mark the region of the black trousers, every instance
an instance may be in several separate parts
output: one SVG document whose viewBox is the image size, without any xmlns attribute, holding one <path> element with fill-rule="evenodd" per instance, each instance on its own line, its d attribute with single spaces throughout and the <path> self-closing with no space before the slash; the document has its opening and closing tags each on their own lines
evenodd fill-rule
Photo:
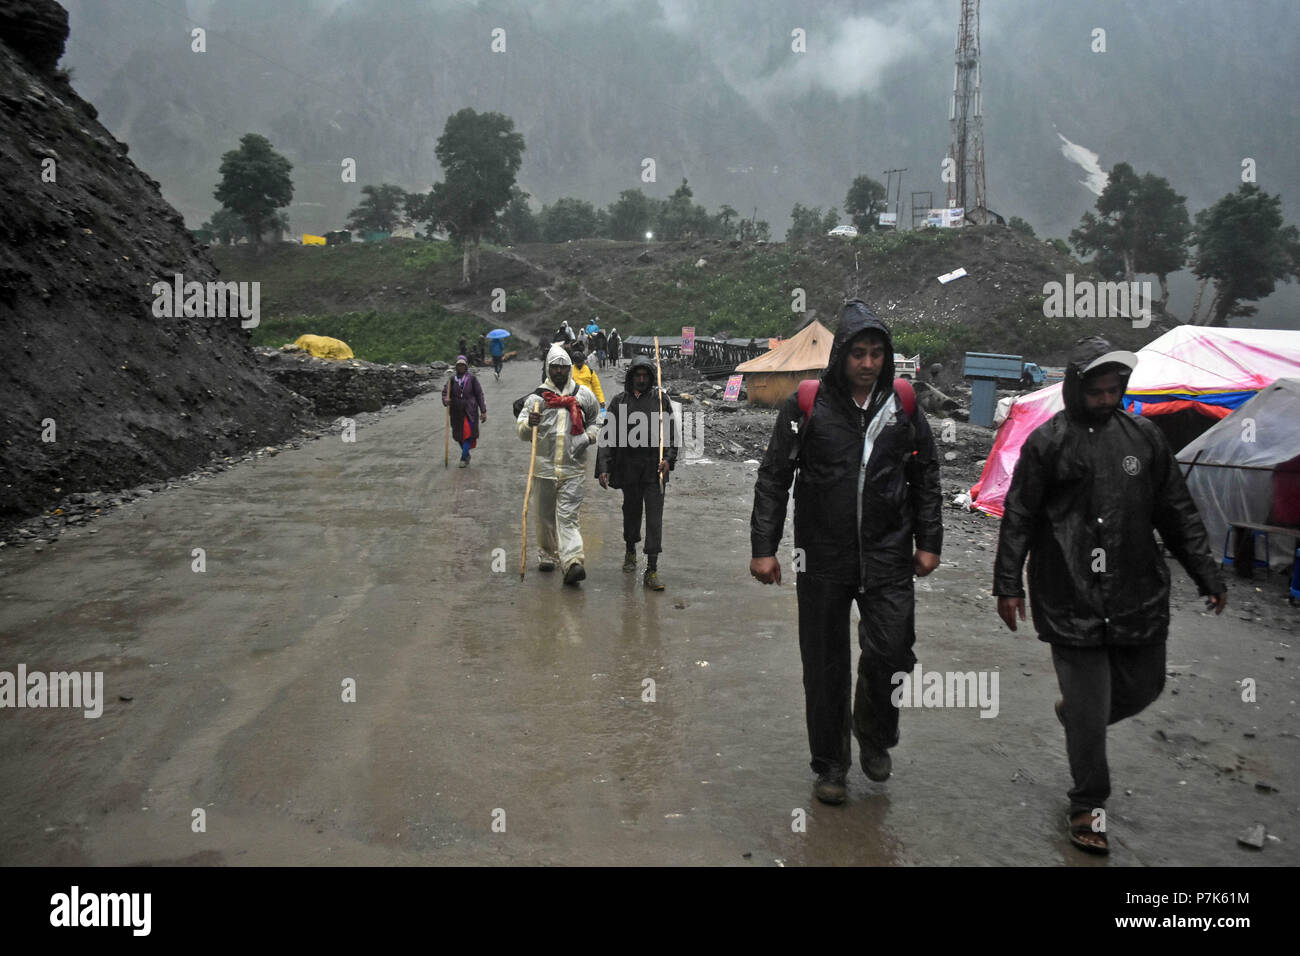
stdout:
<svg viewBox="0 0 1300 956">
<path fill-rule="evenodd" d="M 643 510 L 645 517 L 645 555 L 656 555 L 661 553 L 663 508 L 667 482 L 662 493 L 657 480 L 648 482 L 642 481 L 622 486 L 623 498 L 624 539 L 627 551 L 635 551 L 635 546 L 641 539 L 641 525 Z"/>
<path fill-rule="evenodd" d="M 1052 644 L 1052 656 L 1062 696 L 1068 758 L 1074 785 L 1069 794 L 1072 814 L 1104 807 L 1111 790 L 1106 751 L 1106 735 L 1108 726 L 1142 711 L 1160 695 L 1165 682 L 1166 644 L 1161 642 L 1153 645 L 1088 647 L 1080 648 Z"/>
<path fill-rule="evenodd" d="M 850 733 L 876 749 L 889 749 L 899 742 L 899 713 L 890 700 L 895 686 L 891 678 L 897 672 L 910 672 L 915 665 L 914 592 L 912 579 L 859 592 L 857 584 L 835 582 L 800 572 L 796 585 L 799 613 L 799 632 L 811 766 L 814 772 L 847 771 L 852 762 Z M 856 599 L 861 616 L 857 637 L 861 651 L 858 666 L 856 700 L 851 702 L 852 658 L 849 631 L 851 605 Z"/>
</svg>

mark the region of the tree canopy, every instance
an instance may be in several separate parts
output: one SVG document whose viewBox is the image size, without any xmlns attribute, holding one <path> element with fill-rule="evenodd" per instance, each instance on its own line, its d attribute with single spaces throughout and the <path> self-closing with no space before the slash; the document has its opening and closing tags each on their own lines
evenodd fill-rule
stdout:
<svg viewBox="0 0 1300 956">
<path fill-rule="evenodd" d="M 589 238 L 597 235 L 599 222 L 597 211 L 592 203 L 571 197 L 563 197 L 550 206 L 544 207 L 539 218 L 543 240 L 547 242 L 562 242 L 574 239 Z"/>
<path fill-rule="evenodd" d="M 786 241 L 795 241 L 813 238 L 824 235 L 836 226 L 839 220 L 838 212 L 834 206 L 830 207 L 823 216 L 821 207 L 806 207 L 799 203 L 795 203 L 791 212 L 791 224 L 786 234 Z"/>
<path fill-rule="evenodd" d="M 444 228 L 464 250 L 462 279 L 467 286 L 478 269 L 478 250 L 483 234 L 493 231 L 498 213 L 509 205 L 525 146 L 522 135 L 514 131 L 513 119 L 496 112 L 480 113 L 466 107 L 449 117 L 435 148 L 436 155 L 443 169 L 444 180 L 434 184 L 430 197 L 430 218 L 434 225 Z"/>
<path fill-rule="evenodd" d="M 887 210 L 888 205 L 885 186 L 865 175 L 859 175 L 853 181 L 846 195 L 844 206 L 845 213 L 860 232 L 867 232 L 878 228 L 878 215 Z"/>
<path fill-rule="evenodd" d="M 403 219 L 403 210 L 407 202 L 407 193 L 400 187 L 389 184 L 383 184 L 379 186 L 367 185 L 361 189 L 363 197 L 359 206 L 350 211 L 347 222 L 347 228 L 364 232 L 377 231 L 391 232 Z"/>
<path fill-rule="evenodd" d="M 1277 280 L 1290 281 L 1300 275 L 1300 235 L 1295 226 L 1283 224 L 1280 196 L 1269 196 L 1252 183 L 1243 183 L 1236 192 L 1225 196 L 1208 209 L 1198 212 L 1195 219 L 1195 237 L 1197 249 L 1192 265 L 1193 273 L 1204 281 L 1213 281 L 1215 290 L 1204 324 L 1226 326 L 1228 317 L 1252 315 L 1255 307 L 1240 305 L 1245 301 L 1255 301 L 1273 293 Z"/>
<path fill-rule="evenodd" d="M 216 199 L 242 219 L 252 242 L 260 243 L 262 235 L 275 218 L 275 211 L 289 204 L 294 193 L 290 177 L 291 163 L 273 149 L 268 139 L 255 133 L 249 133 L 241 137 L 239 149 L 223 153 L 220 169 L 221 179 L 213 195 Z"/>
<path fill-rule="evenodd" d="M 1161 286 L 1162 305 L 1168 303 L 1167 275 L 1182 268 L 1187 259 L 1187 246 L 1191 229 L 1185 198 L 1174 191 L 1167 180 L 1150 173 L 1139 176 L 1128 163 L 1117 163 L 1111 172 L 1106 185 L 1096 203 L 1096 212 L 1085 213 L 1078 228 L 1071 232 L 1070 241 L 1082 256 L 1095 253 L 1094 265 L 1106 278 L 1133 281 L 1138 273 L 1156 274 Z"/>
</svg>

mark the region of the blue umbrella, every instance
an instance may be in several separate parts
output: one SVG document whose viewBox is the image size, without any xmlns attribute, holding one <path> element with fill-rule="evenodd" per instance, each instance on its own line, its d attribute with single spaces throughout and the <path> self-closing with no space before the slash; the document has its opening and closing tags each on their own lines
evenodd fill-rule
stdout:
<svg viewBox="0 0 1300 956">
<path fill-rule="evenodd" d="M 509 337 L 511 333 L 503 329 L 496 329 L 486 334 L 486 338 L 491 339 L 497 339 Z"/>
</svg>

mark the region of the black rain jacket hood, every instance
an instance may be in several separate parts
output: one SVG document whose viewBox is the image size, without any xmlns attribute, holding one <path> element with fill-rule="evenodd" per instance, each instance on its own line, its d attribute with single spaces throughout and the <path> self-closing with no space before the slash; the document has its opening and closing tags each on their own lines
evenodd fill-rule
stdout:
<svg viewBox="0 0 1300 956">
<path fill-rule="evenodd" d="M 1067 414 L 1072 421 L 1086 424 L 1089 420 L 1085 410 L 1082 391 L 1084 376 L 1082 370 L 1093 361 L 1114 350 L 1106 340 L 1098 336 L 1091 336 L 1078 341 L 1072 350 L 1066 368 L 1062 389 L 1062 398 Z M 1120 365 L 1102 367 L 1112 367 L 1119 372 L 1121 378 L 1122 394 L 1126 393 L 1132 370 Z"/>
<path fill-rule="evenodd" d="M 851 299 L 841 307 L 840 322 L 835 334 L 827 366 L 822 376 L 822 384 L 835 392 L 837 398 L 856 408 L 845 373 L 845 366 L 849 348 L 854 339 L 866 331 L 874 331 L 883 337 L 885 345 L 885 360 L 870 399 L 868 414 L 873 416 L 891 393 L 895 377 L 894 352 L 891 335 L 887 327 L 862 299 Z"/>
<path fill-rule="evenodd" d="M 624 380 L 624 389 L 630 394 L 633 390 L 633 374 L 639 368 L 645 368 L 650 374 L 650 387 L 654 388 L 656 384 L 656 369 L 654 364 L 647 355 L 638 354 L 632 360 L 626 372 Z"/>
</svg>

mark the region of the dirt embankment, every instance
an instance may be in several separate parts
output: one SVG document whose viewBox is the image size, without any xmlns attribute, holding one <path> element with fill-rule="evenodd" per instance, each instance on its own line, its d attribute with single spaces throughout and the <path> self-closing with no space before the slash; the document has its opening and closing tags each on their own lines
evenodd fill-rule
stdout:
<svg viewBox="0 0 1300 956">
<path fill-rule="evenodd" d="M 67 34 L 67 13 L 51 0 L 7 4 L 0 25 L 0 209 L 0 335 L 7 347 L 0 378 L 4 439 L 0 449 L 0 530 L 72 493 L 124 486 L 183 473 L 209 460 L 280 440 L 298 430 L 309 404 L 267 378 L 257 366 L 238 318 L 154 317 L 152 285 L 181 273 L 186 281 L 206 282 L 218 278 L 208 256 L 192 241 L 179 214 L 163 199 L 157 183 L 128 160 L 126 147 L 97 122 L 94 107 L 80 99 L 56 65 Z"/>
</svg>

